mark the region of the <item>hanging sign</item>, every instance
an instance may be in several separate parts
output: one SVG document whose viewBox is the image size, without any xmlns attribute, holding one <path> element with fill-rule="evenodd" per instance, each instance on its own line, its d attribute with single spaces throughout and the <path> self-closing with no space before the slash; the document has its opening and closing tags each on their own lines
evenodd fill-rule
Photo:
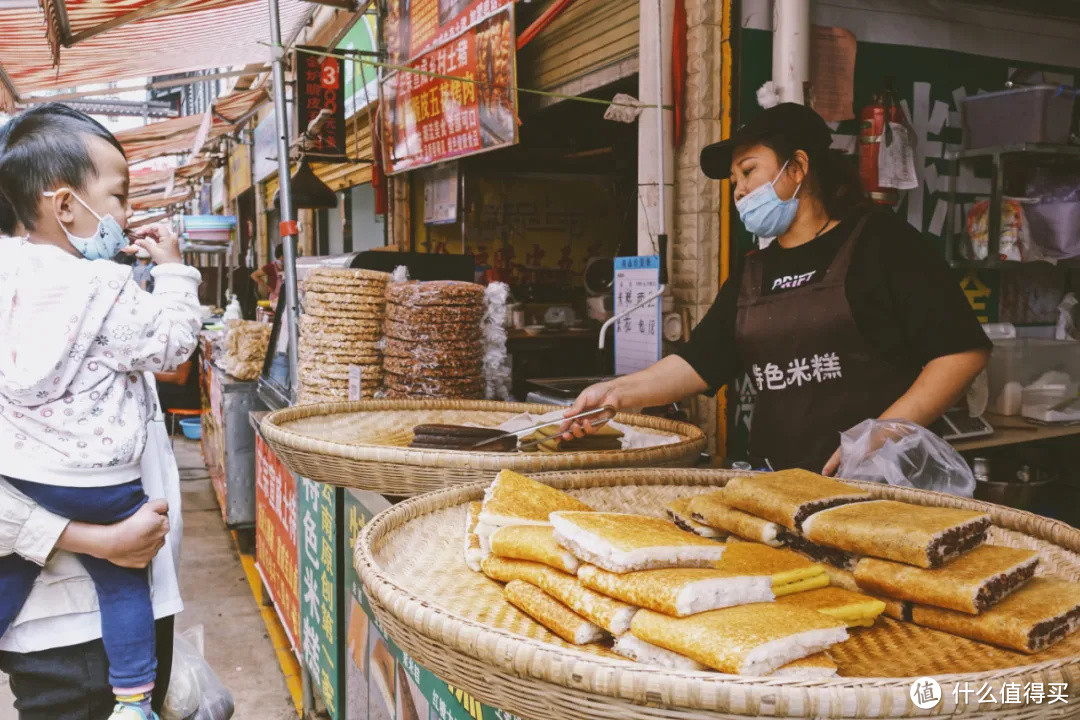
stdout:
<svg viewBox="0 0 1080 720">
<path fill-rule="evenodd" d="M 615 371 L 617 375 L 629 374 L 646 368 L 660 360 L 661 352 L 661 304 L 659 299 L 653 299 L 650 303 L 616 320 Z M 614 312 L 618 315 L 636 306 L 659 290 L 659 256 L 615 257 L 615 297 Z"/>
<path fill-rule="evenodd" d="M 513 6 L 509 6 L 408 64 L 418 72 L 398 71 L 388 77 L 383 87 L 384 106 L 388 111 L 387 129 L 388 173 L 394 174 L 448 160 L 513 145 L 518 141 L 515 44 Z"/>
<path fill-rule="evenodd" d="M 325 117 L 306 145 L 308 155 L 329 161 L 344 161 L 346 157 L 345 106 L 343 63 L 342 59 L 310 53 L 304 50 L 315 50 L 325 53 L 325 48 L 297 46 L 296 90 L 297 128 L 299 133 L 304 133 L 322 112 Z"/>
<path fill-rule="evenodd" d="M 384 27 L 389 57 L 392 64 L 399 64 L 417 57 L 448 41 L 505 6 L 513 4 L 513 0 L 390 0 Z"/>
</svg>

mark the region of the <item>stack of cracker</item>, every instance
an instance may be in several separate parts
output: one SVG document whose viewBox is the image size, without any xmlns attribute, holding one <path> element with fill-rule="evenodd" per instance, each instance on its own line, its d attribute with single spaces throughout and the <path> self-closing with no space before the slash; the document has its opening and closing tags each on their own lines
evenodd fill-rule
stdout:
<svg viewBox="0 0 1080 720">
<path fill-rule="evenodd" d="M 370 398 L 380 389 L 383 378 L 382 358 L 378 350 L 385 307 L 385 292 L 390 275 L 384 273 L 360 269 L 318 268 L 304 278 L 303 312 L 300 323 L 299 364 L 300 403 L 314 403 L 349 399 L 350 377 L 353 383 L 359 383 L 360 397 Z"/>
<path fill-rule="evenodd" d="M 482 398 L 484 393 L 481 325 L 484 313 L 484 286 L 456 281 L 413 282 L 390 284 L 387 288 L 384 355 L 385 384 L 388 397 Z"/>
</svg>

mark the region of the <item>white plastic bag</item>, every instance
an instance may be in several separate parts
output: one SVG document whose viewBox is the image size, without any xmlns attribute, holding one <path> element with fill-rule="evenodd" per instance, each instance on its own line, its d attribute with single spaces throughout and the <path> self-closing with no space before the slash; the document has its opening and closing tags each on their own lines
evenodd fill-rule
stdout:
<svg viewBox="0 0 1080 720">
<path fill-rule="evenodd" d="M 233 697 L 204 658 L 203 652 L 204 636 L 203 625 L 198 625 L 175 636 L 174 640 L 172 669 L 169 687 L 161 714 L 162 720 L 229 720 L 234 714 Z"/>
<path fill-rule="evenodd" d="M 940 437 L 920 425 L 906 421 L 869 419 L 843 433 L 841 437 L 841 462 L 836 476 L 847 479 L 863 480 L 948 493 L 971 498 L 976 487 L 973 472 L 958 452 Z"/>
</svg>

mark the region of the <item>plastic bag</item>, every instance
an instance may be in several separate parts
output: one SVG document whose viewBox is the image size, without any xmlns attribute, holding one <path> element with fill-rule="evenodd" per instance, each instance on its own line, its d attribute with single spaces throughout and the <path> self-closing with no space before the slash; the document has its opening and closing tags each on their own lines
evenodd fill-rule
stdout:
<svg viewBox="0 0 1080 720">
<path fill-rule="evenodd" d="M 172 672 L 168 691 L 161 714 L 162 720 L 229 720 L 234 714 L 233 697 L 204 658 L 203 652 L 204 640 L 204 630 L 201 624 L 176 635 L 174 639 Z"/>
<path fill-rule="evenodd" d="M 841 462 L 836 476 L 847 479 L 863 480 L 941 492 L 967 497 L 972 497 L 975 487 L 975 480 L 972 471 L 958 452 L 940 437 L 920 425 L 906 421 L 869 419 L 843 433 L 841 437 Z"/>
</svg>

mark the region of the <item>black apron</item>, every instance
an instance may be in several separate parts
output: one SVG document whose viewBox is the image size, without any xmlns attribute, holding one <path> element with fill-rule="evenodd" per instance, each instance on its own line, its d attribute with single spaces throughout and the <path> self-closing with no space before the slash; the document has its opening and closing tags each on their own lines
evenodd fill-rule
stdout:
<svg viewBox="0 0 1080 720">
<path fill-rule="evenodd" d="M 774 469 L 798 467 L 819 473 L 840 443 L 840 433 L 869 418 L 876 418 L 909 389 L 919 372 L 889 363 L 870 346 L 858 331 L 846 296 L 845 283 L 853 254 L 870 214 L 860 219 L 819 282 L 769 295 L 763 294 L 763 261 L 761 252 L 748 256 L 740 290 L 736 328 L 736 345 L 741 361 L 757 391 L 751 426 L 749 450 L 751 457 L 767 460 Z"/>
</svg>

